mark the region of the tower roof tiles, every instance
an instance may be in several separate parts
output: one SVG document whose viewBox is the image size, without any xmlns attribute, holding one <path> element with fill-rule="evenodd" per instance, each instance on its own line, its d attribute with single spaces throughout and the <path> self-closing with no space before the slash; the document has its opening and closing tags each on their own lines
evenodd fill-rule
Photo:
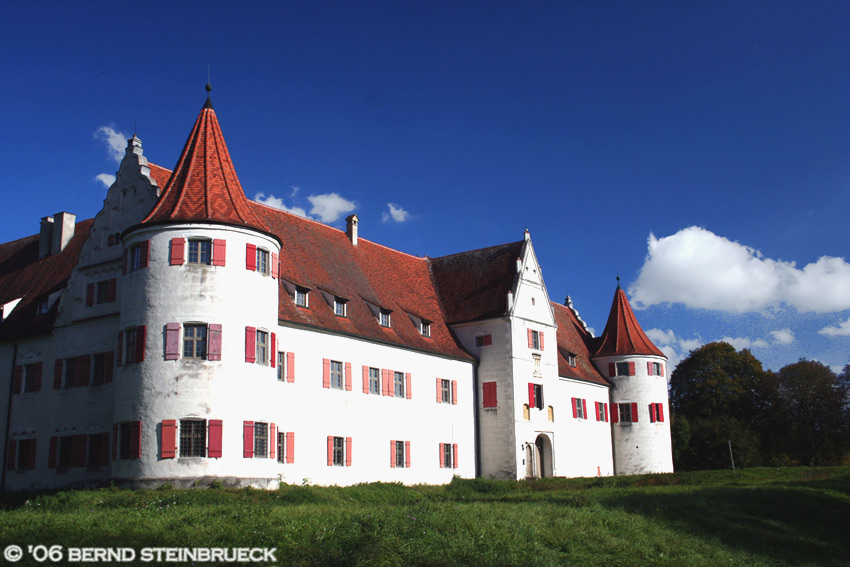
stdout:
<svg viewBox="0 0 850 567">
<path fill-rule="evenodd" d="M 607 323 L 604 331 L 599 340 L 594 357 L 618 355 L 646 355 L 665 356 L 652 342 L 643 331 L 636 318 L 623 289 L 618 285 Z"/>
</svg>

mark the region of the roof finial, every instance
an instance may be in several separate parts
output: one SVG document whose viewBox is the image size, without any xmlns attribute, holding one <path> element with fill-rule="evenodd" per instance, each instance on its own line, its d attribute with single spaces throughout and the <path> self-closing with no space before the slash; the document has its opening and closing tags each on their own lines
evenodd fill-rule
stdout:
<svg viewBox="0 0 850 567">
<path fill-rule="evenodd" d="M 204 108 L 214 109 L 213 108 L 210 97 L 210 93 L 212 88 L 210 81 L 210 69 L 208 65 L 208 81 L 204 88 L 207 92 L 207 99 Z"/>
<path fill-rule="evenodd" d="M 617 283 L 617 289 L 619 289 L 621 288 L 620 284 L 620 280 L 619 273 L 616 277 Z"/>
</svg>

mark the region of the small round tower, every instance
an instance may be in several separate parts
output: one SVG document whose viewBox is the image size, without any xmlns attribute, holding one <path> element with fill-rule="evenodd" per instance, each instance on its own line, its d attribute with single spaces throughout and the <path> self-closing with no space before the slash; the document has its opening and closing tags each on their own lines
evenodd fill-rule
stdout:
<svg viewBox="0 0 850 567">
<path fill-rule="evenodd" d="M 615 475 L 673 472 L 666 357 L 650 340 L 639 325 L 625 293 L 618 283 L 605 331 L 600 338 L 592 360 L 598 371 L 611 382 L 609 414 L 611 424 Z"/>
</svg>

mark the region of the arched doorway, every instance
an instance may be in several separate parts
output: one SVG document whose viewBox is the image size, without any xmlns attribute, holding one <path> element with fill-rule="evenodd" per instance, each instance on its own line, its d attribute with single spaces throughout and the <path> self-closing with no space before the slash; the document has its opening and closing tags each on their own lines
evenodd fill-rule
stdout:
<svg viewBox="0 0 850 567">
<path fill-rule="evenodd" d="M 539 434 L 534 443 L 526 443 L 525 447 L 526 451 L 526 478 L 531 479 L 553 477 L 552 443 L 546 434 Z"/>
</svg>

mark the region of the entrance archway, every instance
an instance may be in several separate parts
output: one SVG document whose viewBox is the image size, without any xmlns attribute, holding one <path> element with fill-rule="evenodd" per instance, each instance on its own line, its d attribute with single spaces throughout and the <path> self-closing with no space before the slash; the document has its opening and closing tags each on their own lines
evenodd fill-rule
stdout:
<svg viewBox="0 0 850 567">
<path fill-rule="evenodd" d="M 550 439 L 546 434 L 539 434 L 534 443 L 526 443 L 525 447 L 526 451 L 526 479 L 533 479 L 549 477 L 553 476 L 553 469 L 552 446 Z"/>
</svg>

